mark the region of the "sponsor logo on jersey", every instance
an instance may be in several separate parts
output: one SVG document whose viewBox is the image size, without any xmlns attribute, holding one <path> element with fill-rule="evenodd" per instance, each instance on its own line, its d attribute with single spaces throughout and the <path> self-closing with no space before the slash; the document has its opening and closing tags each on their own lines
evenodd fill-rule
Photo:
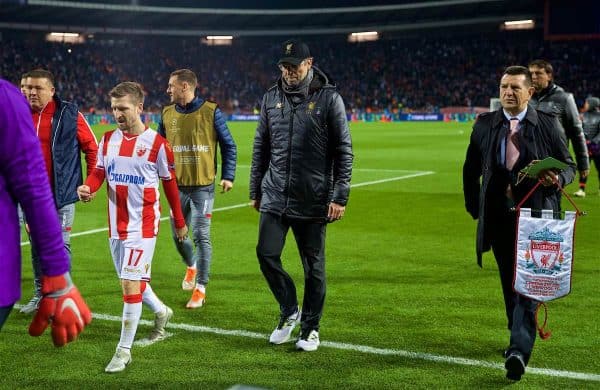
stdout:
<svg viewBox="0 0 600 390">
<path fill-rule="evenodd" d="M 140 176 L 115 172 L 115 162 L 114 160 L 109 163 L 107 170 L 107 180 L 110 182 L 126 184 L 132 184 L 145 185 L 145 178 L 142 176 Z"/>
<path fill-rule="evenodd" d="M 210 151 L 210 146 L 208 145 L 176 145 L 172 146 L 174 152 L 204 152 L 206 153 Z"/>
</svg>

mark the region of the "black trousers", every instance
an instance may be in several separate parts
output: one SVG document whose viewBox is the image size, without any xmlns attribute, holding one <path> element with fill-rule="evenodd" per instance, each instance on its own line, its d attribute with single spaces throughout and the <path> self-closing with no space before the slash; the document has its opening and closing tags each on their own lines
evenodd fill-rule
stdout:
<svg viewBox="0 0 600 390">
<path fill-rule="evenodd" d="M 497 211 L 489 222 L 493 229 L 490 236 L 492 248 L 498 266 L 504 299 L 506 313 L 510 335 L 510 342 L 508 353 L 515 351 L 522 353 L 526 364 L 530 358 L 536 337 L 535 311 L 537 306 L 536 302 L 514 292 L 513 287 L 515 256 L 516 224 L 516 213 L 507 210 Z"/>
<path fill-rule="evenodd" d="M 283 268 L 281 260 L 281 254 L 285 245 L 286 235 L 291 227 L 299 252 L 304 271 L 304 293 L 301 323 L 302 330 L 318 330 L 324 304 L 326 289 L 325 264 L 325 246 L 326 224 L 293 220 L 268 213 L 261 212 L 260 217 L 258 242 L 256 250 L 261 270 L 273 294 L 280 306 L 281 315 L 286 316 L 293 314 L 298 306 L 296 288 L 293 280 Z"/>
<path fill-rule="evenodd" d="M 13 305 L 9 305 L 9 306 L 0 307 L 0 329 L 1 331 L 2 327 L 11 311 L 13 307 Z"/>
</svg>

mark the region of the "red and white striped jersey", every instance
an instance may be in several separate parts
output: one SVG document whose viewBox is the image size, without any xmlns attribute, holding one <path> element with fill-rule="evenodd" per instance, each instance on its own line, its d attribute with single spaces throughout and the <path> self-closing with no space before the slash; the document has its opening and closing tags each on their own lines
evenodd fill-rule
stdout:
<svg viewBox="0 0 600 390">
<path fill-rule="evenodd" d="M 105 133 L 100 142 L 98 155 L 97 168 L 104 169 L 108 192 L 109 237 L 119 239 L 153 238 L 158 234 L 160 216 L 159 187 L 160 179 L 169 180 L 175 177 L 173 152 L 167 140 L 151 129 L 147 128 L 142 134 L 135 136 L 126 135 L 119 128 Z"/>
</svg>

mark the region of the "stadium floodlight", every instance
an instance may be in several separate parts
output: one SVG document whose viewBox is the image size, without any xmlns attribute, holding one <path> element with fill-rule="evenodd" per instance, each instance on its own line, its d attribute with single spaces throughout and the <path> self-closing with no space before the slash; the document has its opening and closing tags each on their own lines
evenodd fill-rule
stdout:
<svg viewBox="0 0 600 390">
<path fill-rule="evenodd" d="M 51 42 L 74 43 L 74 44 L 81 43 L 85 42 L 85 38 L 82 34 L 71 32 L 51 32 L 46 35 L 46 41 Z"/>
<path fill-rule="evenodd" d="M 233 36 L 227 35 L 216 35 L 212 36 L 206 36 L 205 40 L 202 40 L 202 44 L 203 43 L 210 46 L 226 46 L 231 45 L 233 40 Z"/>
<path fill-rule="evenodd" d="M 349 33 L 348 40 L 350 42 L 356 42 L 373 41 L 378 40 L 379 36 L 378 32 L 374 31 L 368 31 L 364 32 L 354 32 L 350 34 Z"/>
<path fill-rule="evenodd" d="M 60 32 L 52 32 L 50 33 L 52 36 L 59 37 L 79 37 L 79 33 Z"/>
<path fill-rule="evenodd" d="M 524 20 L 505 21 L 501 27 L 504 30 L 520 30 L 533 29 L 535 26 L 535 21 L 531 19 L 527 19 L 525 20 Z"/>
</svg>

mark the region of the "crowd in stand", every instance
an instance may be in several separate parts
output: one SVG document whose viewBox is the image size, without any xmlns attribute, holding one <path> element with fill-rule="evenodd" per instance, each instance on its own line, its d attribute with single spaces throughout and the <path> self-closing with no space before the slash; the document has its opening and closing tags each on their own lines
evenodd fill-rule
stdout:
<svg viewBox="0 0 600 390">
<path fill-rule="evenodd" d="M 335 39 L 306 38 L 317 65 L 326 71 L 336 83 L 350 110 L 437 112 L 440 108 L 448 106 L 489 106 L 490 97 L 497 96 L 497 77 L 506 66 L 516 64 L 526 65 L 531 59 L 544 58 L 554 65 L 556 82 L 574 95 L 580 105 L 586 97 L 600 94 L 600 78 L 596 75 L 600 58 L 600 41 L 572 41 L 565 43 L 544 41 L 538 34 L 497 33 L 492 35 L 445 38 L 423 37 L 417 38 L 389 39 L 357 44 Z M 199 75 L 199 95 L 218 102 L 225 112 L 252 112 L 259 106 L 262 95 L 275 81 L 279 73 L 273 60 L 281 38 L 235 40 L 231 46 L 205 46 L 195 37 L 125 37 L 114 39 L 96 37 L 78 45 L 45 42 L 40 34 L 3 34 L 0 47 L 0 76 L 17 84 L 22 73 L 38 67 L 49 69 L 57 78 L 57 92 L 62 98 L 75 102 L 86 112 L 103 111 L 108 107 L 108 92 L 118 81 L 133 80 L 140 82 L 147 91 L 146 109 L 156 111 L 167 102 L 166 88 L 170 72 L 179 68 L 190 68 Z"/>
</svg>

